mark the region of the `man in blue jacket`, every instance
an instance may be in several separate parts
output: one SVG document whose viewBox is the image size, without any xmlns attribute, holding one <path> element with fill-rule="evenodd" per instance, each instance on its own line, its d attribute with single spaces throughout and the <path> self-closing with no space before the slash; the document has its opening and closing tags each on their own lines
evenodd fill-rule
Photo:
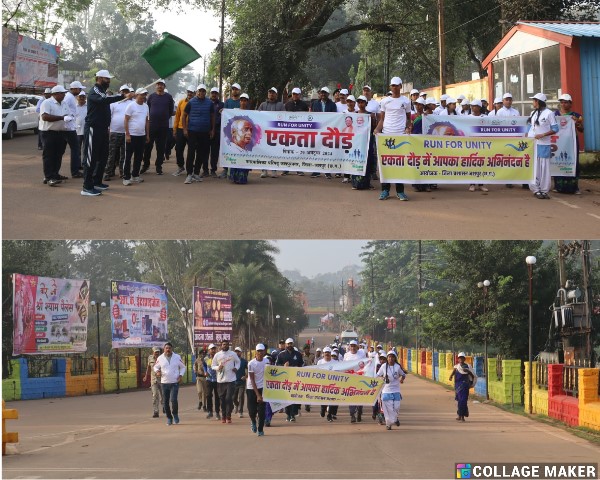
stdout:
<svg viewBox="0 0 600 480">
<path fill-rule="evenodd" d="M 204 172 L 208 171 L 208 160 L 211 146 L 210 142 L 214 135 L 215 121 L 215 106 L 213 102 L 206 97 L 206 86 L 202 84 L 198 86 L 197 95 L 188 102 L 184 110 L 182 123 L 184 136 L 188 139 L 188 149 L 186 163 L 187 176 L 184 184 L 190 184 L 194 181 L 201 182 L 200 171 L 201 167 L 204 167 Z"/>
<path fill-rule="evenodd" d="M 108 185 L 102 183 L 104 172 L 108 158 L 109 142 L 109 127 L 111 120 L 110 104 L 123 100 L 125 96 L 120 94 L 112 96 L 105 94 L 110 84 L 110 80 L 113 76 L 106 70 L 101 70 L 96 73 L 96 83 L 87 96 L 88 109 L 84 129 L 84 151 L 83 174 L 84 180 L 81 196 L 96 196 L 101 195 L 102 191 L 108 189 Z"/>
</svg>

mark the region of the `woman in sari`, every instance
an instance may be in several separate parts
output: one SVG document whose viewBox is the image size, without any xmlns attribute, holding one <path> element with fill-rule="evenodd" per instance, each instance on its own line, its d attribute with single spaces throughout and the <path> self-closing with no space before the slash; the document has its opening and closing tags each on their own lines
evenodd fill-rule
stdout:
<svg viewBox="0 0 600 480">
<path fill-rule="evenodd" d="M 382 404 L 385 420 L 387 430 L 391 430 L 394 423 L 398 427 L 400 424 L 398 417 L 400 407 L 400 403 L 402 398 L 400 391 L 400 384 L 404 382 L 406 374 L 398 362 L 396 352 L 390 350 L 387 354 L 387 363 L 381 365 L 376 376 L 384 378 L 384 386 L 381 393 Z"/>
<path fill-rule="evenodd" d="M 455 365 L 452 373 L 449 378 L 451 382 L 454 376 L 455 384 L 455 398 L 458 402 L 457 421 L 465 421 L 465 417 L 469 417 L 468 404 L 469 389 L 476 384 L 476 378 L 477 378 L 471 366 L 464 362 L 466 357 L 465 352 L 460 352 L 458 356 L 459 359 L 459 363 Z"/>
</svg>

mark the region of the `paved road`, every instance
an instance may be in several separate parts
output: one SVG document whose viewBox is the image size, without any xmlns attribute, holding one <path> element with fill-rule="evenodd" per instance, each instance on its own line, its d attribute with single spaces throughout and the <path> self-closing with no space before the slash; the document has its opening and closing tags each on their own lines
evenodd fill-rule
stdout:
<svg viewBox="0 0 600 480">
<path fill-rule="evenodd" d="M 430 193 L 416 193 L 408 186 L 409 202 L 401 202 L 394 198 L 384 202 L 378 201 L 378 191 L 354 191 L 336 179 L 332 181 L 295 176 L 260 179 L 254 171 L 247 186 L 237 186 L 223 180 L 207 179 L 201 184 L 183 185 L 184 178 L 169 175 L 176 169 L 173 157 L 165 166 L 166 175 L 160 177 L 148 172 L 143 185 L 127 187 L 113 180 L 111 190 L 99 198 L 80 197 L 81 181 L 71 179 L 58 187 L 52 188 L 42 184 L 41 156 L 33 134 L 25 133 L 10 141 L 3 141 L 3 226 L 5 239 L 52 239 L 60 238 L 105 239 L 120 238 L 137 239 L 292 239 L 296 238 L 459 239 L 511 239 L 556 238 L 560 232 L 571 232 L 581 238 L 597 238 L 600 231 L 600 181 L 581 181 L 582 196 L 554 195 L 550 201 L 539 201 L 520 188 L 508 189 L 504 185 L 491 186 L 488 194 L 467 192 L 467 186 L 444 186 Z M 67 174 L 67 157 L 62 173 Z"/>
<path fill-rule="evenodd" d="M 180 390 L 180 425 L 167 427 L 164 418 L 151 419 L 151 397 L 148 391 L 85 397 L 11 402 L 6 407 L 19 409 L 20 419 L 8 422 L 9 431 L 19 431 L 20 444 L 8 447 L 11 454 L 3 459 L 2 477 L 11 478 L 287 478 L 454 478 L 454 463 L 471 462 L 598 462 L 600 447 L 556 428 L 477 402 L 470 403 L 471 416 L 465 424 L 455 422 L 455 404 L 452 391 L 411 375 L 404 384 L 400 426 L 390 432 L 373 422 L 368 414 L 360 424 L 350 424 L 347 409 L 341 408 L 337 423 L 327 424 L 314 408 L 310 413 L 303 412 L 297 423 L 287 423 L 279 413 L 264 437 L 258 438 L 250 431 L 248 419 L 234 418 L 230 425 L 207 419 L 196 408 L 196 394 L 193 385 Z"/>
</svg>

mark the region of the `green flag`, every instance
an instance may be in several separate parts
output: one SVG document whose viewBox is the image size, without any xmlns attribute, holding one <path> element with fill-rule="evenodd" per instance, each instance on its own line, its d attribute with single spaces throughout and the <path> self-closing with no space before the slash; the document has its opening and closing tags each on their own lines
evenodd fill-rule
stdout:
<svg viewBox="0 0 600 480">
<path fill-rule="evenodd" d="M 193 47 L 183 40 L 167 32 L 163 32 L 162 38 L 145 50 L 142 55 L 159 77 L 165 78 L 170 76 L 200 57 L 200 55 Z"/>
</svg>

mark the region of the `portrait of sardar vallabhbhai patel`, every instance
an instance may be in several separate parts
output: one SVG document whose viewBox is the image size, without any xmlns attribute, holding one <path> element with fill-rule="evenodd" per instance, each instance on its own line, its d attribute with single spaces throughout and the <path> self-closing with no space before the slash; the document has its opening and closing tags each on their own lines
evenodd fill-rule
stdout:
<svg viewBox="0 0 600 480">
<path fill-rule="evenodd" d="M 249 117 L 245 116 L 241 117 L 237 116 L 230 120 L 224 131 L 228 142 L 233 150 L 237 152 L 246 153 L 252 151 L 253 147 L 260 142 L 261 132 L 260 126 L 255 124 Z"/>
</svg>

